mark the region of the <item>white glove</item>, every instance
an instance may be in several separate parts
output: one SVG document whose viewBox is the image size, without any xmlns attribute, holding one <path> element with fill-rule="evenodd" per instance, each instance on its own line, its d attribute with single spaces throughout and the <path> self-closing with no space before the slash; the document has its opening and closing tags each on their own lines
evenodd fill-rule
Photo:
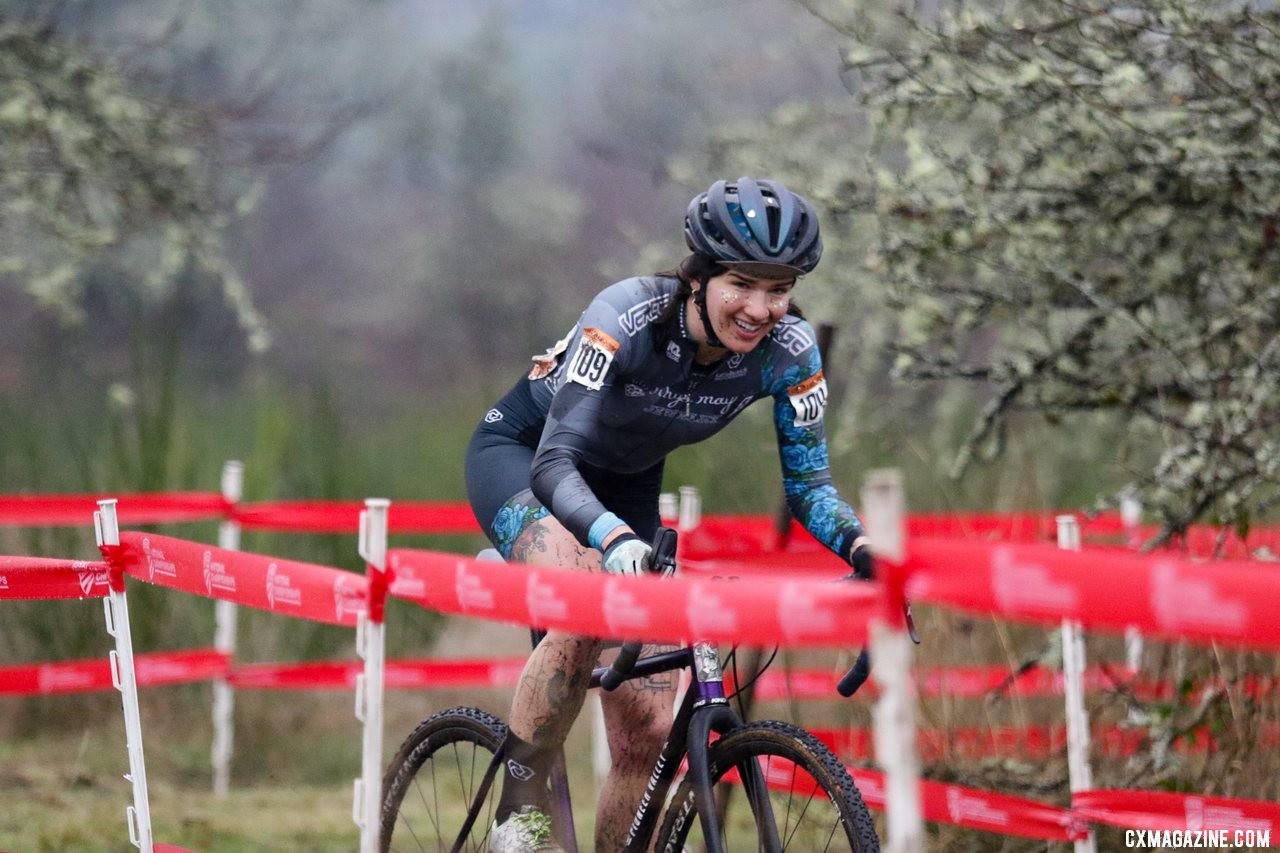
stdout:
<svg viewBox="0 0 1280 853">
<path fill-rule="evenodd" d="M 634 534 L 622 533 L 612 542 L 604 552 L 603 559 L 604 572 L 620 575 L 636 575 L 644 573 L 650 566 L 651 546 Z"/>
</svg>

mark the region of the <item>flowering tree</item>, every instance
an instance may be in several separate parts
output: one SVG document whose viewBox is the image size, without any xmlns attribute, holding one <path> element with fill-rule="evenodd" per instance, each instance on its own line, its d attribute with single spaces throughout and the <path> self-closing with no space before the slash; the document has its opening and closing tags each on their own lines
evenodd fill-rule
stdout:
<svg viewBox="0 0 1280 853">
<path fill-rule="evenodd" d="M 245 330 L 251 347 L 260 348 L 266 344 L 266 328 L 249 300 L 245 287 L 225 259 L 219 236 L 227 216 L 215 192 L 213 160 L 198 142 L 210 134 L 200 113 L 130 85 L 113 62 L 97 58 L 60 36 L 47 21 L 8 21 L 0 14 L 0 192 L 0 276 L 15 282 L 64 323 L 81 321 L 85 270 L 110 270 L 145 294 L 160 300 L 194 271 L 216 279 Z"/>
<path fill-rule="evenodd" d="M 1270 3 L 1158 0 L 1117 4 L 1094 0 L 1026 0 L 994 4 L 955 2 L 934 16 L 904 9 L 893 19 L 861 14 L 857 3 L 805 1 L 804 5 L 849 39 L 843 58 L 846 79 L 874 129 L 866 163 L 849 166 L 856 207 L 876 212 L 871 259 L 901 317 L 896 368 L 905 378 L 974 380 L 994 389 L 956 464 L 996 454 L 1012 413 L 1028 409 L 1067 425 L 1078 412 L 1116 412 L 1130 420 L 1131 457 L 1150 462 L 1136 473 L 1131 489 L 1162 516 L 1168 534 L 1203 519 L 1242 528 L 1280 501 L 1280 37 L 1280 10 Z"/>
</svg>

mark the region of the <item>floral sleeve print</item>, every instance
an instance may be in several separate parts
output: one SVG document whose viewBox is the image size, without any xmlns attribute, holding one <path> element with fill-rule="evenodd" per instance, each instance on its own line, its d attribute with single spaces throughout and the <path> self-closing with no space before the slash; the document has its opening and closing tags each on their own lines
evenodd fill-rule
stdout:
<svg viewBox="0 0 1280 853">
<path fill-rule="evenodd" d="M 806 418 L 803 407 L 793 402 L 794 391 L 821 376 L 821 360 L 815 348 L 798 364 L 792 364 L 780 374 L 773 375 L 772 365 L 766 365 L 766 377 L 774 402 L 774 418 L 779 447 L 785 496 L 790 511 L 816 539 L 841 556 L 847 555 L 853 540 L 865 532 L 853 508 L 841 497 L 831 481 L 828 452 L 820 410 L 815 417 Z"/>
</svg>

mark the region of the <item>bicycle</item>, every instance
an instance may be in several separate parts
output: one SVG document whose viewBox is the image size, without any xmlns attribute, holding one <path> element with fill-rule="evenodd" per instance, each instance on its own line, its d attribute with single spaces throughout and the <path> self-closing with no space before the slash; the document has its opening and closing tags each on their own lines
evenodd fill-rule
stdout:
<svg viewBox="0 0 1280 853">
<path fill-rule="evenodd" d="M 822 742 L 799 726 L 779 721 L 745 722 L 728 704 L 719 649 L 701 641 L 681 649 L 640 657 L 640 643 L 625 643 L 613 664 L 594 669 L 591 686 L 611 690 L 626 681 L 681 669 L 690 669 L 691 678 L 631 826 L 625 851 L 657 850 L 662 851 L 704 850 L 714 853 L 752 849 L 783 851 L 849 850 L 866 853 L 880 849 L 871 815 L 846 768 Z M 379 848 L 384 853 L 401 850 L 485 851 L 498 796 L 493 783 L 502 765 L 502 746 L 508 728 L 499 718 L 474 707 L 456 707 L 428 717 L 405 739 L 384 776 Z M 553 773 L 551 807 L 555 836 L 565 851 L 577 851 L 567 779 L 561 759 Z M 674 570 L 675 532 L 664 527 L 654 542 L 654 564 L 668 574 Z M 732 794 L 740 786 L 746 797 Z"/>
</svg>

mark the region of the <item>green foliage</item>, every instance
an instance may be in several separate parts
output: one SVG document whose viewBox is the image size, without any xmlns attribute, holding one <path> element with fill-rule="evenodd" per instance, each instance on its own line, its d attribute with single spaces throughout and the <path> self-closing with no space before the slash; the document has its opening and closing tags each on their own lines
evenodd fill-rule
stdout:
<svg viewBox="0 0 1280 853">
<path fill-rule="evenodd" d="M 877 216 L 869 267 L 890 289 L 890 305 L 899 315 L 895 368 L 909 380 L 966 379 L 993 390 L 956 463 L 997 455 L 1014 412 L 1029 409 L 1066 425 L 1079 412 L 1113 412 L 1131 422 L 1129 440 L 1121 445 L 1114 462 L 1131 466 L 1134 491 L 1175 531 L 1200 518 L 1241 527 L 1280 501 L 1280 388 L 1271 380 L 1280 370 L 1280 249 L 1277 245 L 1280 139 L 1280 12 L 1268 5 L 1157 0 L 1126 5 L 1030 0 L 1000 5 L 954 2 L 933 18 L 905 8 L 891 22 L 860 15 L 854 3 L 808 4 L 850 40 L 843 57 L 846 79 L 873 130 L 865 163 L 847 165 L 852 206 Z"/>
<path fill-rule="evenodd" d="M 117 66 L 60 37 L 50 22 L 9 20 L 0 12 L 0 183 L 0 216 L 6 225 L 0 235 L 0 282 L 16 282 L 46 310 L 65 324 L 81 324 L 85 318 L 85 275 L 118 269 L 120 285 L 159 301 L 198 274 L 218 281 L 225 299 L 235 311 L 254 350 L 267 346 L 267 332 L 241 281 L 227 261 L 219 234 L 226 221 L 214 187 L 214 159 L 199 144 L 210 128 L 200 112 L 141 90 L 126 80 Z"/>
</svg>

